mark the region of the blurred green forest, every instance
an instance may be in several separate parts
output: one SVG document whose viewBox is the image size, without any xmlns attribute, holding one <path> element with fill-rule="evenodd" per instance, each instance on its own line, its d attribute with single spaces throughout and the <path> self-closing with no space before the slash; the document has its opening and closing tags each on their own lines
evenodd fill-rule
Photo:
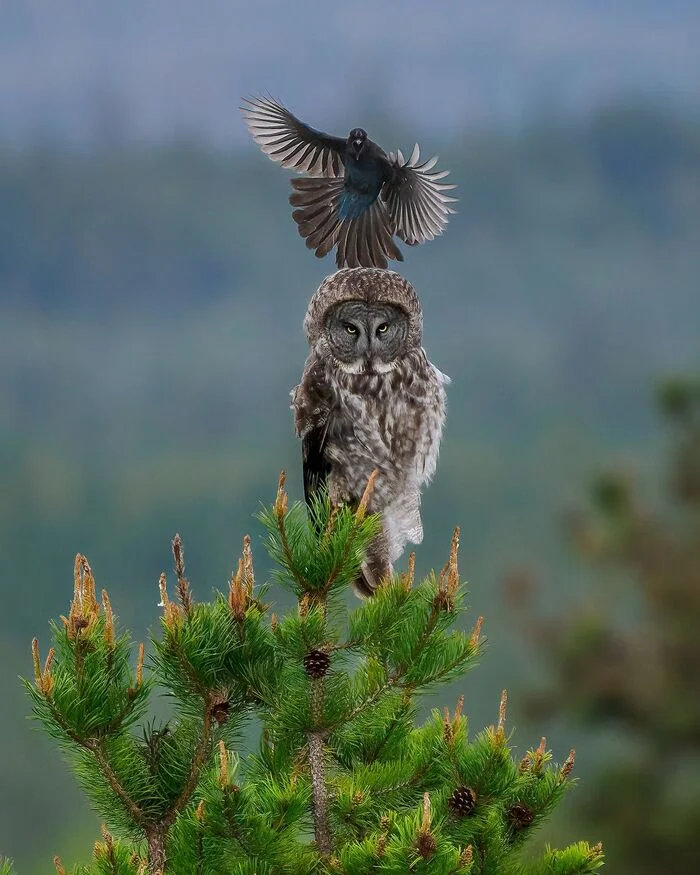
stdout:
<svg viewBox="0 0 700 875">
<path fill-rule="evenodd" d="M 306 251 L 289 214 L 287 175 L 253 150 L 228 153 L 185 142 L 168 146 L 73 152 L 46 143 L 0 155 L 0 551 L 4 608 L 0 614 L 0 688 L 5 714 L 0 724 L 0 851 L 17 858 L 21 873 L 45 872 L 53 854 L 84 859 L 94 824 L 51 742 L 28 730 L 28 709 L 16 675 L 31 673 L 29 642 L 33 634 L 47 639 L 49 618 L 65 613 L 71 592 L 73 554 L 84 552 L 125 624 L 138 636 L 157 621 L 157 574 L 171 566 L 170 537 L 182 533 L 195 596 L 224 587 L 245 532 L 261 536 L 253 513 L 273 496 L 279 468 L 289 471 L 292 496 L 301 496 L 299 454 L 287 405 L 307 352 L 301 325 L 308 297 L 334 265 Z M 578 497 L 590 473 L 612 458 L 651 484 L 663 435 L 647 403 L 651 382 L 664 371 L 697 367 L 700 318 L 700 120 L 635 102 L 606 106 L 580 121 L 543 117 L 518 130 L 466 132 L 441 153 L 441 166 L 451 168 L 461 202 L 444 237 L 407 253 L 400 270 L 414 283 L 423 301 L 426 349 L 434 362 L 452 377 L 447 431 L 437 476 L 424 498 L 425 541 L 417 555 L 422 572 L 441 560 L 454 524 L 462 525 L 462 572 L 470 582 L 473 612 L 485 614 L 489 654 L 464 688 L 473 729 L 494 721 L 501 687 L 510 687 L 514 720 L 537 665 L 502 610 L 498 583 L 513 566 L 532 568 L 543 581 L 544 604 L 551 613 L 584 599 L 592 571 L 580 567 L 557 527 L 558 515 Z M 558 757 L 575 745 L 579 776 L 595 768 L 596 752 L 570 724 L 554 719 L 518 734 L 523 750 L 545 732 Z M 370 128 L 380 142 L 410 147 L 396 119 L 384 118 Z M 575 824 L 569 838 L 583 838 Z"/>
<path fill-rule="evenodd" d="M 668 435 L 659 493 L 652 502 L 639 496 L 631 471 L 606 470 L 592 479 L 589 500 L 568 512 L 565 528 L 582 561 L 592 564 L 598 574 L 591 582 L 596 596 L 555 616 L 540 619 L 530 611 L 536 582 L 512 575 L 505 588 L 522 630 L 527 630 L 544 660 L 528 708 L 536 723 L 546 714 L 563 714 L 594 733 L 605 752 L 595 774 L 586 775 L 575 806 L 579 817 L 603 839 L 609 864 L 619 875 L 683 875 L 698 868 L 697 834 L 700 827 L 700 698 L 697 694 L 700 654 L 700 380 L 697 376 L 675 376 L 662 382 L 656 394 Z"/>
</svg>

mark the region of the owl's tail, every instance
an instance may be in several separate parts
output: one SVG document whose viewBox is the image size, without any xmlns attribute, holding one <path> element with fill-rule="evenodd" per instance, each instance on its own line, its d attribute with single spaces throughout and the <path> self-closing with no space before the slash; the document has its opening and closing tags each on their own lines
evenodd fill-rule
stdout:
<svg viewBox="0 0 700 875">
<path fill-rule="evenodd" d="M 294 189 L 289 199 L 291 205 L 297 207 L 292 214 L 300 234 L 305 240 L 308 248 L 314 249 L 317 257 L 325 257 L 337 244 L 336 263 L 338 267 L 372 267 L 387 268 L 389 258 L 400 262 L 404 258 L 394 241 L 389 215 L 383 202 L 377 198 L 358 218 L 340 218 L 339 211 L 340 200 L 344 190 L 344 179 L 340 178 L 303 178 L 290 180 Z"/>
</svg>

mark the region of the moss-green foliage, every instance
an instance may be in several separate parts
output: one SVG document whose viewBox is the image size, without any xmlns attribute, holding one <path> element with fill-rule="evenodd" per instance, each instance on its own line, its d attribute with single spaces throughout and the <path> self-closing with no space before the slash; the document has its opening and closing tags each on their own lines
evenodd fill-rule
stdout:
<svg viewBox="0 0 700 875">
<path fill-rule="evenodd" d="M 174 540 L 178 600 L 171 600 L 163 578 L 161 635 L 152 639 L 149 677 L 144 679 L 143 650 L 133 670 L 128 636 L 117 629 L 106 592 L 98 604 L 90 565 L 78 555 L 70 614 L 53 627 L 54 646 L 43 666 L 34 642 L 35 682 L 27 684 L 37 719 L 62 745 L 83 788 L 106 825 L 90 864 L 73 869 L 74 875 L 142 875 L 161 866 L 174 875 L 339 873 L 455 873 L 589 873 L 600 866 L 600 849 L 579 845 L 523 863 L 522 847 L 570 786 L 571 759 L 558 768 L 542 746 L 515 763 L 505 733 L 505 697 L 497 724 L 471 738 L 459 703 L 455 714 L 434 712 L 422 727 L 415 724 L 416 703 L 421 692 L 466 672 L 481 653 L 480 621 L 469 635 L 454 627 L 463 610 L 464 591 L 457 570 L 457 532 L 444 570 L 415 585 L 409 574 L 386 581 L 373 598 L 349 609 L 345 596 L 379 523 L 362 508 L 331 510 L 327 497 L 316 502 L 309 520 L 303 506 L 288 507 L 282 485 L 273 508 L 262 512 L 279 584 L 293 591 L 298 606 L 280 620 L 269 612 L 264 587 L 255 587 L 249 539 L 228 591 L 207 603 L 194 602 L 185 573 L 181 542 Z M 168 724 L 134 727 L 142 719 L 157 684 L 172 698 L 173 715 Z M 248 756 L 239 751 L 238 732 L 245 718 L 256 716 L 262 725 L 258 749 Z"/>
<path fill-rule="evenodd" d="M 659 405 L 670 426 L 672 440 L 664 503 L 652 508 L 634 486 L 629 472 L 612 469 L 594 479 L 589 508 L 572 516 L 570 534 L 577 548 L 609 585 L 598 599 L 548 623 L 540 640 L 551 668 L 550 686 L 537 693 L 532 716 L 543 717 L 543 709 L 569 713 L 590 730 L 615 728 L 625 732 L 626 746 L 607 753 L 603 768 L 589 784 L 579 812 L 580 819 L 604 836 L 614 871 L 631 875 L 683 875 L 697 868 L 700 821 L 700 698 L 697 691 L 700 650 L 700 379 L 680 376 L 664 381 L 658 392 Z M 611 570 L 615 572 L 617 587 L 609 586 Z"/>
</svg>

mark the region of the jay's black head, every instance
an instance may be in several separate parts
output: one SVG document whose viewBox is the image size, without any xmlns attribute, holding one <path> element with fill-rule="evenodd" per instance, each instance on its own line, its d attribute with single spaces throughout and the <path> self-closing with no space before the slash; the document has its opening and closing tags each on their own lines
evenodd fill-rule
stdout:
<svg viewBox="0 0 700 875">
<path fill-rule="evenodd" d="M 367 135 L 366 131 L 360 128 L 355 128 L 350 131 L 348 138 L 347 145 L 348 153 L 357 160 L 364 150 L 367 140 Z"/>
</svg>

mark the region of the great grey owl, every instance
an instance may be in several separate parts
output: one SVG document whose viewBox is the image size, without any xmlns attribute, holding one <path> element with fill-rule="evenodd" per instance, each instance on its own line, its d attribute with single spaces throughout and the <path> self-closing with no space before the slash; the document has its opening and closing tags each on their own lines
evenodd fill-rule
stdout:
<svg viewBox="0 0 700 875">
<path fill-rule="evenodd" d="M 325 279 L 311 300 L 303 323 L 311 349 L 300 383 L 292 392 L 296 431 L 302 442 L 304 485 L 307 502 L 324 483 L 334 504 L 358 504 L 372 471 L 379 469 L 368 511 L 381 514 L 382 530 L 370 546 L 355 588 L 359 595 L 372 594 L 409 542 L 420 543 L 423 534 L 420 513 L 420 489 L 434 475 L 445 416 L 445 386 L 450 380 L 430 363 L 422 346 L 422 311 L 413 286 L 396 272 L 374 268 L 342 269 Z"/>
</svg>

